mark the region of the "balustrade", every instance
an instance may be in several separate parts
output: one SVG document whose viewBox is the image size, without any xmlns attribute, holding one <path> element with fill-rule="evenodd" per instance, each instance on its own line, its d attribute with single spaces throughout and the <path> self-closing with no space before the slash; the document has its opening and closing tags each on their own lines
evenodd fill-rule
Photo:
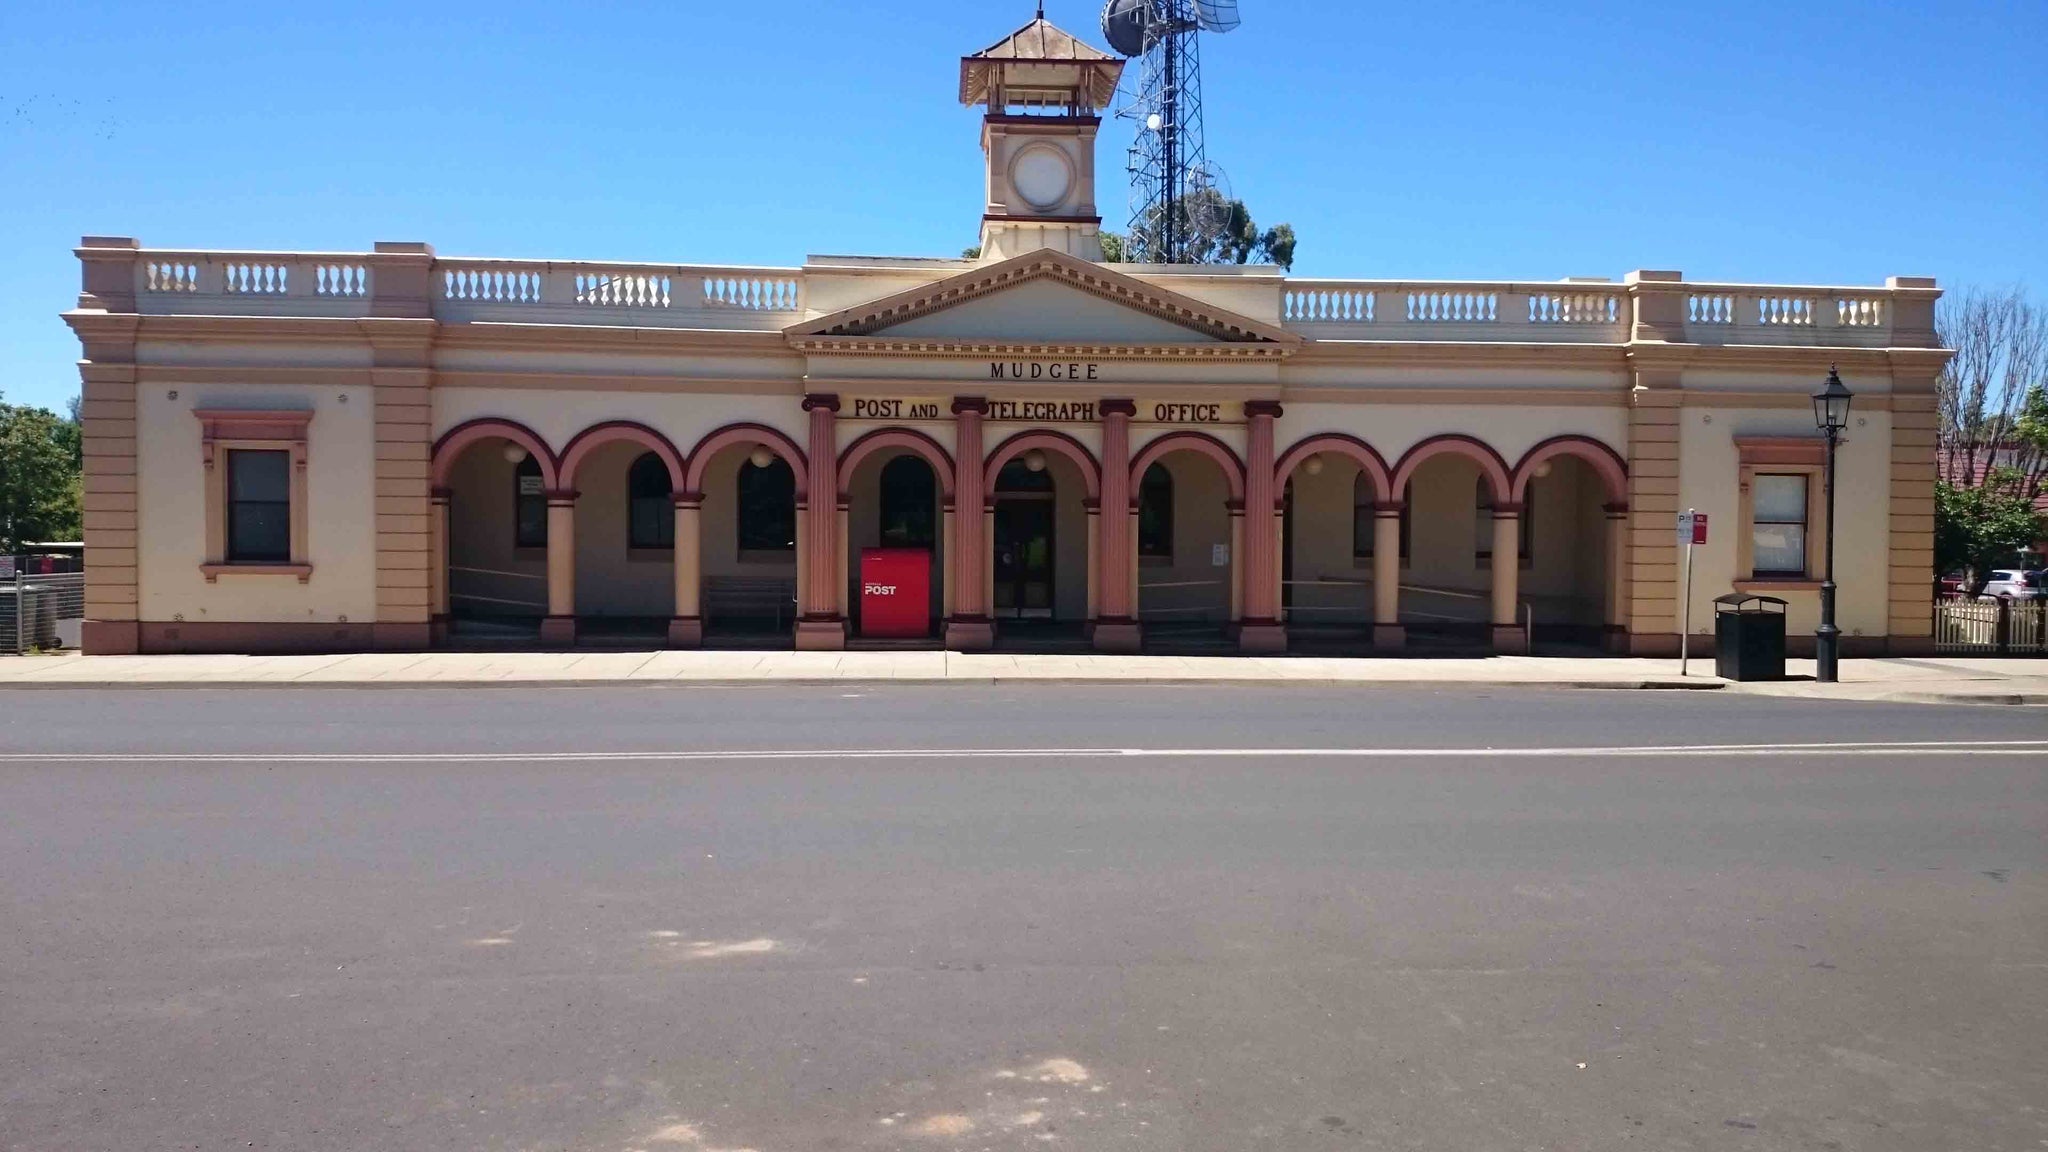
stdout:
<svg viewBox="0 0 2048 1152">
<path fill-rule="evenodd" d="M 1475 339 L 1507 341 L 1627 342 L 1644 293 L 1679 292 L 1688 339 L 1757 344 L 1878 343 L 1890 338 L 1899 284 L 1884 288 L 1785 287 L 1656 281 L 1625 287 L 1596 281 L 1536 283 L 1478 282 L 1326 281 L 1288 279 L 1280 287 L 1281 322 L 1325 339 L 1433 341 Z M 430 281 L 437 308 L 457 321 L 479 310 L 548 309 L 549 323 L 607 323 L 606 314 L 641 314 L 645 318 L 624 323 L 718 327 L 721 313 L 734 328 L 773 328 L 802 312 L 806 294 L 801 270 L 449 258 L 434 261 Z M 298 300 L 314 315 L 358 314 L 374 294 L 375 254 L 196 252 L 144 252 L 136 264 L 136 291 L 169 311 L 222 308 L 206 298 L 233 297 L 256 314 L 289 314 Z"/>
</svg>

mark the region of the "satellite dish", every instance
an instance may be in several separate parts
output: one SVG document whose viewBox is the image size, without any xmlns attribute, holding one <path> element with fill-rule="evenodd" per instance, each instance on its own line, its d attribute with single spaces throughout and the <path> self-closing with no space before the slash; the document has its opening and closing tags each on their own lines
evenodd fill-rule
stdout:
<svg viewBox="0 0 2048 1152">
<path fill-rule="evenodd" d="M 1234 30 L 1241 24 L 1237 0 L 1193 0 L 1196 20 L 1201 29 L 1212 32 L 1222 33 Z"/>
<path fill-rule="evenodd" d="M 1128 58 L 1142 57 L 1150 43 L 1149 31 L 1157 19 L 1155 0 L 1108 0 L 1102 13 L 1101 24 L 1105 37 L 1114 51 Z"/>
</svg>

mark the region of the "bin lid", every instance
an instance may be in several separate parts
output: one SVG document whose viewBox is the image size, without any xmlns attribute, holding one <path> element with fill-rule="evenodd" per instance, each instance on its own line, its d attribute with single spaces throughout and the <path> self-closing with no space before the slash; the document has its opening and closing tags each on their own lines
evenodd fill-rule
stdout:
<svg viewBox="0 0 2048 1152">
<path fill-rule="evenodd" d="M 1785 600 L 1770 596 L 1753 593 L 1734 592 L 1713 598 L 1713 603 L 1719 606 L 1716 612 L 1760 612 L 1769 611 L 1771 606 L 1775 606 L 1777 611 L 1783 612 L 1787 604 Z"/>
</svg>

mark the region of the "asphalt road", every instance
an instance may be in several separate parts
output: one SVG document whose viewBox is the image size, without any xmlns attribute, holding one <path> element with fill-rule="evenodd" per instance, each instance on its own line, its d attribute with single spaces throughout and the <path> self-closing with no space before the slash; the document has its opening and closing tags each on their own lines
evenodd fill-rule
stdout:
<svg viewBox="0 0 2048 1152">
<path fill-rule="evenodd" d="M 9 1149 L 556 1149 L 663 1152 L 1058 1148 L 1118 1150 L 1419 1149 L 2036 1150 L 2048 1145 L 2048 749 L 2048 728 L 2041 711 L 1837 704 L 1696 693 L 769 686 L 753 688 L 0 692 L 0 1146 Z M 1865 744 L 1725 752 L 1700 745 Z"/>
</svg>

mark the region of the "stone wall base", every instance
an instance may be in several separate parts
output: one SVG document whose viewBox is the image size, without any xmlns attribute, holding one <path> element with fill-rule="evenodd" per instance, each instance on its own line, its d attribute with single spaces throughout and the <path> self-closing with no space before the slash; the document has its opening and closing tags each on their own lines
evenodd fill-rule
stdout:
<svg viewBox="0 0 2048 1152">
<path fill-rule="evenodd" d="M 135 621 L 112 621 L 86 620 L 81 625 L 81 650 L 87 655 L 121 655 L 134 654 L 140 651 L 139 623 Z"/>
<path fill-rule="evenodd" d="M 701 617 L 675 617 L 670 620 L 667 633 L 667 645 L 673 649 L 688 649 L 701 648 L 703 641 L 703 622 Z"/>
<path fill-rule="evenodd" d="M 995 629 L 993 621 L 986 617 L 971 617 L 957 616 L 947 622 L 944 629 L 944 645 L 946 649 L 964 652 L 987 651 L 994 647 Z"/>
<path fill-rule="evenodd" d="M 1237 640 L 1240 652 L 1246 654 L 1273 654 L 1284 653 L 1287 648 L 1287 633 L 1285 627 L 1277 622 L 1265 621 L 1244 621 L 1238 628 Z"/>
<path fill-rule="evenodd" d="M 1129 619 L 1119 620 L 1105 618 L 1097 620 L 1091 640 L 1096 650 L 1109 653 L 1131 654 L 1139 652 L 1142 647 L 1142 630 L 1138 623 Z"/>
<path fill-rule="evenodd" d="M 430 622 L 394 623 L 380 623 L 372 624 L 374 645 L 378 650 L 391 651 L 419 651 L 431 647 L 433 642 L 433 630 Z"/>
<path fill-rule="evenodd" d="M 274 654 L 362 652 L 379 648 L 374 624 L 301 622 L 206 622 L 142 622 L 139 626 L 139 651 L 145 653 L 195 653 Z"/>
<path fill-rule="evenodd" d="M 575 616 L 548 616 L 543 618 L 539 633 L 539 641 L 543 646 L 554 647 L 566 647 L 575 645 L 577 634 L 577 624 Z"/>
<path fill-rule="evenodd" d="M 844 650 L 847 638 L 846 623 L 842 618 L 802 619 L 796 625 L 794 647 L 798 650 Z"/>
</svg>

